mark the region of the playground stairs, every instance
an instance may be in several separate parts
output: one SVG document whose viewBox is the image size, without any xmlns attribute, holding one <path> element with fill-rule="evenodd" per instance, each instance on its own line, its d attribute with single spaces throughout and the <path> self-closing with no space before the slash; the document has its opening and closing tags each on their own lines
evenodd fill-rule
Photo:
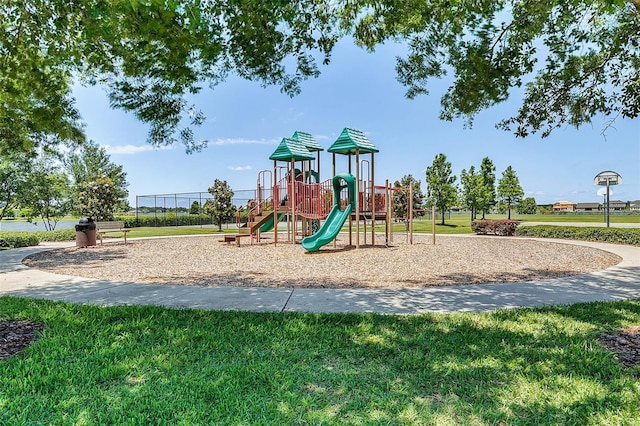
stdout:
<svg viewBox="0 0 640 426">
<path fill-rule="evenodd" d="M 264 224 L 273 219 L 273 211 L 268 211 L 266 210 L 261 212 L 261 214 L 255 216 L 251 222 L 240 225 L 242 226 L 239 229 L 238 234 L 229 235 L 225 235 L 222 240 L 218 240 L 221 242 L 224 242 L 228 244 L 234 240 L 239 247 L 241 238 L 254 236 L 260 229 Z"/>
</svg>

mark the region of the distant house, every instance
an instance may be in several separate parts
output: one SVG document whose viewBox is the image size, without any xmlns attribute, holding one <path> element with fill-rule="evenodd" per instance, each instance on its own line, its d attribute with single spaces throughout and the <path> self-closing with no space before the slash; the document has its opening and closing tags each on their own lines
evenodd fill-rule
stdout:
<svg viewBox="0 0 640 426">
<path fill-rule="evenodd" d="M 610 200 L 609 205 L 610 212 L 611 211 L 624 211 L 626 208 L 626 202 L 625 202 L 618 200 Z"/>
<path fill-rule="evenodd" d="M 630 201 L 630 211 L 640 211 L 640 200 Z"/>
<path fill-rule="evenodd" d="M 575 209 L 576 212 L 587 212 L 598 211 L 600 207 L 600 203 L 577 203 Z"/>
<path fill-rule="evenodd" d="M 553 211 L 556 212 L 573 212 L 575 209 L 575 205 L 572 203 L 568 201 L 559 201 L 553 204 Z"/>
</svg>

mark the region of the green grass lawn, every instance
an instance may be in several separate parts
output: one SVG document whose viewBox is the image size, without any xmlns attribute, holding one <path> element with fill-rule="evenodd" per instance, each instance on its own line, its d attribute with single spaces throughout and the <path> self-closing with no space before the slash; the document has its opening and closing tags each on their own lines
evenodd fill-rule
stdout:
<svg viewBox="0 0 640 426">
<path fill-rule="evenodd" d="M 0 297 L 0 319 L 29 319 L 45 325 L 40 338 L 30 348 L 0 364 L 0 425 L 50 424 L 172 424 L 281 425 L 285 424 L 410 425 L 640 425 L 640 369 L 624 369 L 597 341 L 598 332 L 640 324 L 640 301 L 583 304 L 571 306 L 501 311 L 485 314 L 429 314 L 416 316 L 276 314 L 163 309 L 158 307 L 95 307 Z"/>
<path fill-rule="evenodd" d="M 128 235 L 133 238 L 138 237 L 207 234 L 218 234 L 217 228 L 183 227 L 164 227 L 160 228 L 150 227 L 132 228 Z M 472 234 L 470 214 L 453 214 L 445 219 L 445 225 L 441 225 L 441 219 L 436 220 L 436 234 Z M 602 222 L 602 216 L 586 215 L 514 215 L 512 219 L 533 222 L 581 222 L 598 223 Z M 414 223 L 414 233 L 432 233 L 432 220 L 425 218 L 415 218 Z M 628 215 L 626 216 L 611 216 L 611 223 L 640 223 L 640 215 Z M 393 224 L 393 232 L 405 232 L 405 223 L 397 222 Z M 223 233 L 238 233 L 238 228 L 234 225 L 223 228 Z M 491 214 L 486 216 L 487 219 L 506 219 L 506 215 Z M 384 232 L 384 224 L 379 222 L 376 227 L 376 232 Z M 347 225 L 342 229 L 346 231 Z"/>
<path fill-rule="evenodd" d="M 217 228 L 201 227 L 173 226 L 175 227 L 145 227 L 133 228 L 127 233 L 128 238 L 151 237 L 167 236 L 190 235 L 219 234 Z M 223 233 L 238 233 L 237 227 L 234 229 L 231 228 L 227 229 L 223 229 Z M 118 233 L 114 233 L 113 236 L 118 236 Z"/>
</svg>

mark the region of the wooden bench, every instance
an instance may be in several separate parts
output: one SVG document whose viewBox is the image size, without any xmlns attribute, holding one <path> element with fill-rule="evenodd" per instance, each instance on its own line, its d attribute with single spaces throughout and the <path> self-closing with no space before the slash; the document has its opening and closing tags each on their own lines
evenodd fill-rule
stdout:
<svg viewBox="0 0 640 426">
<path fill-rule="evenodd" d="M 96 231 L 100 239 L 101 246 L 103 243 L 103 235 L 107 233 L 115 232 L 119 232 L 123 233 L 124 237 L 124 243 L 126 244 L 127 233 L 131 229 L 126 229 L 123 221 L 109 221 L 105 222 L 96 222 Z"/>
</svg>

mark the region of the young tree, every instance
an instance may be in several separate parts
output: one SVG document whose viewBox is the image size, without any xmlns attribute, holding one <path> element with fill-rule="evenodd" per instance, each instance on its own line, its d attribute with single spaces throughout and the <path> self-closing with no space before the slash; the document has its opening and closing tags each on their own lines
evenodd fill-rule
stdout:
<svg viewBox="0 0 640 426">
<path fill-rule="evenodd" d="M 486 213 L 496 204 L 495 172 L 496 168 L 492 161 L 487 156 L 481 160 L 480 172 L 482 184 L 479 193 L 479 208 L 482 212 L 482 218 L 484 221 Z"/>
<path fill-rule="evenodd" d="M 535 198 L 531 197 L 525 198 L 516 205 L 516 212 L 519 214 L 535 214 L 537 211 L 537 204 Z"/>
<path fill-rule="evenodd" d="M 482 176 L 475 171 L 475 167 L 472 165 L 467 172 L 464 168 L 461 172 L 460 180 L 461 184 L 460 199 L 462 204 L 471 210 L 471 221 L 475 220 L 482 201 L 482 189 L 483 185 Z"/>
<path fill-rule="evenodd" d="M 197 201 L 193 201 L 190 207 L 189 212 L 190 215 L 199 215 L 201 210 L 200 203 Z"/>
<path fill-rule="evenodd" d="M 408 190 L 411 186 L 413 199 L 412 206 L 413 210 L 421 209 L 424 201 L 424 195 L 421 190 L 421 182 L 417 180 L 410 174 L 405 176 L 399 181 L 395 181 L 393 186 L 407 190 L 405 191 L 398 191 L 394 192 L 394 204 L 393 206 L 396 217 L 407 217 L 407 208 L 408 204 L 407 200 L 408 196 Z"/>
<path fill-rule="evenodd" d="M 215 179 L 213 186 L 208 189 L 208 192 L 212 195 L 212 199 L 207 199 L 203 207 L 206 214 L 209 214 L 212 218 L 214 223 L 218 225 L 219 231 L 222 232 L 222 224 L 229 220 L 233 219 L 237 208 L 232 204 L 232 200 L 234 193 L 226 181 Z"/>
<path fill-rule="evenodd" d="M 445 225 L 445 212 L 457 201 L 456 193 L 457 191 L 455 185 L 456 178 L 452 173 L 451 163 L 447 161 L 446 156 L 441 153 L 436 156 L 431 166 L 427 167 L 426 172 L 427 198 L 428 205 L 435 205 L 442 215 L 442 220 L 441 224 Z"/>
<path fill-rule="evenodd" d="M 508 212 L 508 219 L 511 219 L 511 206 L 519 203 L 524 195 L 524 192 L 519 182 L 519 180 L 515 172 L 510 165 L 503 173 L 502 176 L 498 183 L 497 193 L 499 200 L 507 206 Z"/>
<path fill-rule="evenodd" d="M 78 200 L 80 204 L 80 214 L 92 218 L 96 221 L 106 221 L 113 220 L 114 214 L 114 210 L 119 201 L 119 192 L 111 179 L 105 175 L 101 175 L 92 180 L 82 182 L 79 187 Z"/>
</svg>

